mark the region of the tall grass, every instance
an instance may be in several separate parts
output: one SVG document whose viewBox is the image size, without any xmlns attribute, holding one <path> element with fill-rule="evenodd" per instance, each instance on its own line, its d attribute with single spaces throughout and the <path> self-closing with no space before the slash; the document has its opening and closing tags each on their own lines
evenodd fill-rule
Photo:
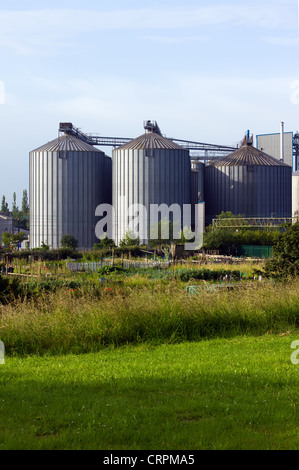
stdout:
<svg viewBox="0 0 299 470">
<path fill-rule="evenodd" d="M 284 285 L 259 285 L 238 289 L 232 292 L 210 293 L 203 291 L 198 295 L 190 296 L 178 283 L 156 284 L 156 288 L 140 285 L 140 289 L 116 289 L 103 291 L 103 295 L 99 298 L 85 292 L 77 297 L 76 292 L 62 289 L 52 293 L 44 293 L 36 300 L 16 301 L 12 304 L 0 307 L 0 338 L 5 344 L 7 353 L 12 355 L 81 353 L 100 351 L 103 347 L 146 342 L 155 343 L 189 341 L 199 340 L 203 338 L 228 337 L 234 335 L 276 333 L 295 328 L 299 318 L 299 301 L 298 280 L 292 284 Z"/>
</svg>

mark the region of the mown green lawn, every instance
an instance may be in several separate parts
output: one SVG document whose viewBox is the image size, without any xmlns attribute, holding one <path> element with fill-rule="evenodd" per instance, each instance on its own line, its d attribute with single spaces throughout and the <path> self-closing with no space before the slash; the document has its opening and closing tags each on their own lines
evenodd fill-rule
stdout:
<svg viewBox="0 0 299 470">
<path fill-rule="evenodd" d="M 239 337 L 232 339 L 216 339 L 172 345 L 150 346 L 146 345 L 121 347 L 117 349 L 105 349 L 95 354 L 17 358 L 6 357 L 5 365 L 0 365 L 0 450 L 10 449 L 143 450 L 276 449 L 299 449 L 299 443 L 299 366 L 291 364 L 291 343 L 299 338 L 299 333 L 279 336 Z"/>
</svg>

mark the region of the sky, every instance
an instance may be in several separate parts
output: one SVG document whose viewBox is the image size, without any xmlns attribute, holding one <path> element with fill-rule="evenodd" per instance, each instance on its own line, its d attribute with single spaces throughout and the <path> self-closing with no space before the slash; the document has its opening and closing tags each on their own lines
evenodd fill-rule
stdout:
<svg viewBox="0 0 299 470">
<path fill-rule="evenodd" d="M 224 145 L 239 144 L 248 128 L 253 135 L 280 132 L 280 122 L 284 120 L 286 132 L 296 132 L 299 128 L 299 27 L 298 0 L 154 0 L 150 2 L 141 0 L 71 0 L 14 0 L 10 2 L 0 0 L 0 165 L 1 171 L 0 198 L 4 194 L 11 205 L 13 191 L 17 193 L 17 202 L 20 207 L 23 189 L 29 189 L 29 152 L 58 137 L 59 122 L 71 122 L 84 132 L 107 136 L 136 138 L 144 132 L 143 120 L 156 120 L 164 135 L 175 138 Z M 104 151 L 111 156 L 111 148 L 103 147 Z"/>
</svg>

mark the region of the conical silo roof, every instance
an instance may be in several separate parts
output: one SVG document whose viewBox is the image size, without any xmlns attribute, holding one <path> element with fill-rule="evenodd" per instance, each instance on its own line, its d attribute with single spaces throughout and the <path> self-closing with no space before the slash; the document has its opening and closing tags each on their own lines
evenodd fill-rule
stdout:
<svg viewBox="0 0 299 470">
<path fill-rule="evenodd" d="M 147 132 L 126 144 L 118 148 L 117 150 L 131 150 L 154 149 L 168 149 L 172 150 L 174 149 L 181 150 L 185 150 L 185 149 L 172 141 L 154 132 Z"/>
<path fill-rule="evenodd" d="M 33 152 L 49 152 L 68 151 L 77 152 L 75 151 L 82 152 L 97 152 L 104 153 L 99 150 L 83 141 L 73 136 L 65 134 L 32 151 Z"/>
<path fill-rule="evenodd" d="M 242 147 L 222 159 L 215 161 L 209 163 L 209 166 L 219 167 L 226 166 L 287 166 L 288 168 L 289 165 L 271 156 L 247 143 L 245 143 Z"/>
</svg>

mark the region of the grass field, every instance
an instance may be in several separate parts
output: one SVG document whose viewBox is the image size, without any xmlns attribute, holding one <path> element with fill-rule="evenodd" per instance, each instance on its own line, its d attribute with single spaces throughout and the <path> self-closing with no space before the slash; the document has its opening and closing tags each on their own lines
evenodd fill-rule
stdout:
<svg viewBox="0 0 299 470">
<path fill-rule="evenodd" d="M 229 290 L 218 280 L 218 290 L 209 290 L 215 282 L 215 266 L 209 266 L 214 280 L 206 281 L 180 267 L 163 270 L 106 272 L 104 284 L 98 280 L 103 273 L 64 274 L 56 279 L 41 279 L 17 285 L 13 296 L 5 297 L 0 307 L 0 340 L 4 342 L 6 350 L 5 364 L 0 366 L 0 450 L 11 449 L 138 450 L 299 449 L 298 414 L 298 368 L 291 363 L 291 342 L 298 339 L 299 297 L 298 280 L 286 283 L 260 282 L 254 279 L 254 267 L 246 265 L 237 267 L 243 275 L 232 281 L 234 288 Z M 191 295 L 186 288 L 192 285 L 200 289 Z"/>
<path fill-rule="evenodd" d="M 230 339 L 218 339 L 172 345 L 151 346 L 145 345 L 105 349 L 97 353 L 45 357 L 7 358 L 5 365 L 0 366 L 0 411 L 1 415 L 0 434 L 0 449 L 67 449 L 138 450 L 265 449 L 299 449 L 299 412 L 298 367 L 291 363 L 291 343 L 299 336 L 287 334 L 258 337 L 237 337 Z"/>
</svg>

